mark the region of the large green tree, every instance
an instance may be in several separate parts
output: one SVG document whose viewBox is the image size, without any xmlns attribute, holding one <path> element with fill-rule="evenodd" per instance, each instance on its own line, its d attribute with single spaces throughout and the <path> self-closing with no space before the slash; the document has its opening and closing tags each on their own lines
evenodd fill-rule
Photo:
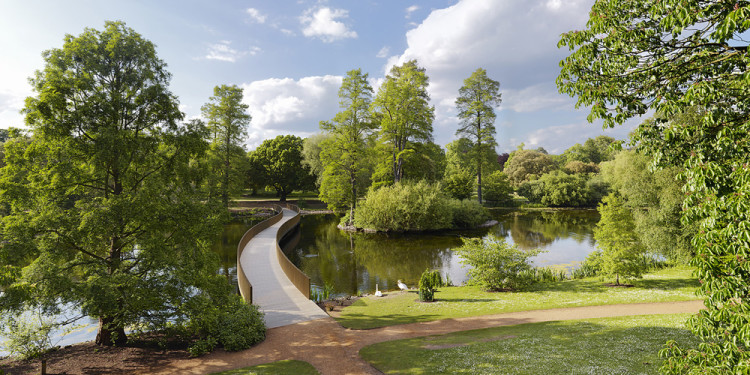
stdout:
<svg viewBox="0 0 750 375">
<path fill-rule="evenodd" d="M 207 119 L 207 125 L 210 132 L 211 142 L 211 157 L 219 161 L 220 166 L 217 170 L 219 177 L 218 191 L 224 205 L 228 208 L 230 195 L 239 191 L 244 188 L 245 176 L 244 165 L 245 153 L 243 141 L 247 134 L 247 128 L 252 118 L 247 112 L 249 105 L 242 103 L 243 89 L 235 85 L 221 85 L 214 88 L 214 94 L 205 105 L 201 108 L 203 116 Z"/>
<path fill-rule="evenodd" d="M 427 92 L 429 81 L 424 68 L 419 67 L 416 60 L 410 60 L 402 65 L 393 67 L 382 84 L 372 104 L 372 112 L 380 125 L 379 140 L 384 156 L 384 161 L 391 173 L 391 182 L 399 182 L 404 176 L 404 161 L 415 154 L 414 143 L 420 142 L 425 143 L 432 141 L 433 135 L 432 123 L 434 118 L 434 107 L 429 105 L 429 96 Z"/>
<path fill-rule="evenodd" d="M 601 252 L 601 261 L 600 265 L 602 274 L 615 277 L 615 284 L 620 286 L 620 277 L 639 277 L 644 269 L 642 258 L 644 254 L 644 248 L 635 232 L 635 223 L 630 210 L 625 206 L 622 198 L 616 192 L 604 197 L 598 208 L 601 217 L 594 230 L 594 237 Z"/>
<path fill-rule="evenodd" d="M 215 257 L 207 246 L 218 229 L 218 206 L 206 203 L 192 183 L 189 160 L 201 156 L 207 146 L 199 121 L 181 127 L 182 116 L 175 97 L 168 89 L 170 77 L 164 62 L 157 57 L 154 45 L 120 22 L 107 22 L 103 30 L 87 29 L 78 36 L 66 35 L 63 47 L 44 51 L 44 67 L 30 79 L 35 96 L 25 99 L 26 123 L 33 133 L 30 139 L 14 138 L 6 143 L 6 165 L 0 172 L 0 199 L 10 205 L 10 213 L 2 219 L 0 253 L 0 307 L 5 315 L 32 305 L 53 313 L 63 304 L 70 303 L 100 321 L 96 343 L 107 345 L 126 342 L 124 328 L 129 325 L 162 327 L 180 317 L 189 301 L 204 296 L 209 283 L 216 280 Z"/>
<path fill-rule="evenodd" d="M 476 167 L 477 189 L 478 201 L 482 204 L 482 173 L 486 160 L 485 156 L 489 151 L 493 151 L 497 143 L 495 138 L 496 130 L 494 124 L 496 117 L 494 110 L 502 101 L 498 83 L 487 76 L 486 70 L 479 68 L 464 80 L 464 84 L 459 90 L 459 95 L 455 102 L 459 113 L 460 125 L 455 134 L 467 138 L 471 143 L 471 155 Z"/>
<path fill-rule="evenodd" d="M 354 218 L 357 200 L 361 194 L 358 188 L 367 182 L 368 176 L 362 174 L 366 169 L 368 139 L 375 126 L 369 111 L 372 100 L 373 90 L 368 81 L 368 74 L 362 73 L 360 68 L 348 72 L 344 78 L 338 94 L 340 100 L 339 105 L 342 110 L 330 121 L 324 121 L 320 122 L 320 128 L 332 136 L 321 143 L 321 161 L 324 166 L 321 182 L 320 191 L 321 199 L 336 210 L 344 201 L 349 210 L 349 220 L 348 225 L 352 225 Z M 343 189 L 340 184 L 345 181 L 348 188 Z M 340 194 L 345 191 L 345 195 Z"/>
<path fill-rule="evenodd" d="M 286 201 L 286 196 L 296 190 L 309 190 L 314 189 L 314 177 L 310 172 L 309 167 L 303 163 L 302 153 L 303 143 L 302 138 L 292 135 L 280 135 L 272 139 L 265 140 L 251 154 L 252 164 L 263 169 L 261 175 L 266 178 L 265 184 L 275 189 L 281 201 Z"/>
<path fill-rule="evenodd" d="M 504 169 L 504 172 L 516 187 L 520 186 L 524 182 L 536 179 L 549 172 L 555 169 L 555 162 L 553 158 L 547 154 L 536 150 L 526 150 L 520 149 L 513 152 Z"/>
<path fill-rule="evenodd" d="M 593 5 L 585 30 L 564 33 L 559 45 L 570 48 L 571 55 L 562 61 L 558 85 L 561 91 L 577 97 L 577 106 L 591 106 L 589 120 L 603 119 L 605 126 L 614 126 L 653 109 L 662 116 L 660 120 L 643 123 L 635 134 L 641 148 L 654 156 L 658 164 L 682 165 L 686 196 L 683 206 L 683 222 L 697 224 L 699 228 L 693 240 L 696 254 L 691 263 L 696 267 L 706 308 L 689 321 L 690 327 L 705 341 L 695 350 L 684 350 L 673 343 L 664 354 L 669 356 L 663 370 L 674 373 L 747 373 L 750 369 L 750 293 L 750 204 L 748 198 L 750 190 L 750 78 L 747 33 L 750 28 L 750 4 L 746 1 L 598 1 Z M 668 121 L 696 106 L 706 110 L 697 122 Z"/>
</svg>

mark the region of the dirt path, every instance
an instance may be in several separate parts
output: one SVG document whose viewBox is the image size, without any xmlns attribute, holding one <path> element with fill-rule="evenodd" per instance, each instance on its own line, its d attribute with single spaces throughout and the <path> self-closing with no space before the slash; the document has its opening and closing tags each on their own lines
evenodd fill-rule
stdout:
<svg viewBox="0 0 750 375">
<path fill-rule="evenodd" d="M 687 301 L 683 302 L 633 304 L 583 307 L 530 311 L 407 324 L 368 330 L 353 330 L 342 328 L 332 317 L 270 329 L 264 342 L 248 350 L 233 353 L 216 352 L 201 358 L 175 361 L 166 366 L 151 369 L 141 373 L 172 374 L 204 374 L 289 359 L 294 359 L 309 362 L 322 374 L 376 374 L 380 373 L 359 357 L 359 350 L 368 345 L 385 341 L 449 333 L 459 331 L 527 323 L 636 315 L 694 313 L 703 307 L 703 301 Z"/>
</svg>

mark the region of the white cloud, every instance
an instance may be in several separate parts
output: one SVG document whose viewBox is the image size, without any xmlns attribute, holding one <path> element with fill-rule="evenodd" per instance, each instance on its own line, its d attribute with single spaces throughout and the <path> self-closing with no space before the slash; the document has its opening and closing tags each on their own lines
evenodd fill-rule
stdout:
<svg viewBox="0 0 750 375">
<path fill-rule="evenodd" d="M 530 86 L 519 90 L 515 89 L 501 89 L 503 101 L 501 108 L 521 113 L 545 110 L 560 110 L 573 108 L 575 104 L 575 100 L 566 95 L 560 94 L 556 91 L 555 84 L 551 82 Z"/>
<path fill-rule="evenodd" d="M 25 126 L 24 121 L 24 117 L 20 112 L 24 106 L 24 102 L 26 97 L 33 94 L 30 92 L 18 92 L 7 90 L 0 90 L 0 128 L 16 127 L 17 128 Z"/>
<path fill-rule="evenodd" d="M 338 90 L 342 81 L 342 77 L 328 75 L 307 77 L 296 80 L 289 78 L 279 79 L 275 78 L 258 81 L 242 85 L 244 92 L 243 102 L 248 104 L 250 113 L 252 117 L 247 143 L 250 148 L 256 147 L 265 139 L 274 137 L 280 134 L 293 134 L 305 137 L 316 131 L 321 120 L 330 120 L 338 110 Z"/>
<path fill-rule="evenodd" d="M 515 142 L 516 145 L 524 141 L 526 149 L 534 149 L 538 147 L 544 147 L 549 153 L 558 154 L 577 143 L 583 143 L 586 139 L 596 137 L 602 135 L 608 135 L 616 139 L 627 140 L 630 132 L 636 128 L 643 120 L 643 118 L 637 117 L 627 121 L 624 125 L 613 128 L 603 129 L 601 121 L 594 123 L 589 123 L 584 120 L 580 122 L 561 125 L 552 126 L 537 130 L 526 135 L 522 140 Z"/>
<path fill-rule="evenodd" d="M 339 40 L 349 38 L 357 38 L 357 33 L 349 28 L 345 23 L 336 20 L 348 18 L 348 11 L 343 9 L 333 9 L 326 7 L 322 7 L 317 9 L 309 9 L 300 17 L 300 21 L 303 27 L 302 31 L 305 36 L 313 38 L 318 38 L 327 43 L 333 42 Z"/>
<path fill-rule="evenodd" d="M 261 24 L 265 23 L 266 19 L 266 15 L 263 14 L 258 10 L 254 8 L 247 8 L 246 12 L 253 20 Z"/>
<path fill-rule="evenodd" d="M 379 51 L 376 56 L 378 58 L 385 58 L 389 56 L 390 51 L 389 47 L 385 46 L 379 50 Z"/>
<path fill-rule="evenodd" d="M 236 62 L 240 58 L 246 54 L 246 52 L 239 51 L 234 49 L 230 47 L 231 41 L 220 41 L 219 43 L 208 45 L 208 52 L 205 58 L 211 60 L 216 60 L 230 62 Z"/>
<path fill-rule="evenodd" d="M 407 8 L 406 9 L 406 14 L 405 16 L 407 19 L 411 17 L 412 13 L 420 9 L 419 6 L 415 5 L 413 5 Z"/>
<path fill-rule="evenodd" d="M 402 53 L 389 58 L 384 68 L 385 74 L 394 66 L 415 58 L 425 70 L 430 78 L 429 93 L 436 108 L 435 129 L 436 141 L 441 144 L 449 142 L 453 137 L 457 124 L 454 100 L 464 79 L 479 67 L 485 68 L 491 78 L 500 82 L 503 96 L 503 110 L 526 112 L 561 108 L 572 101 L 558 94 L 554 81 L 559 70 L 558 63 L 568 52 L 556 48 L 560 33 L 584 27 L 588 17 L 588 11 L 595 0 L 532 0 L 522 1 L 486 0 L 461 0 L 447 8 L 434 10 L 419 24 L 406 33 L 407 47 Z M 525 135 L 538 128 L 523 129 Z M 498 120 L 502 121 L 503 114 L 499 114 Z M 544 125 L 560 125 L 553 122 Z M 553 121 L 560 121 L 551 116 Z"/>
</svg>

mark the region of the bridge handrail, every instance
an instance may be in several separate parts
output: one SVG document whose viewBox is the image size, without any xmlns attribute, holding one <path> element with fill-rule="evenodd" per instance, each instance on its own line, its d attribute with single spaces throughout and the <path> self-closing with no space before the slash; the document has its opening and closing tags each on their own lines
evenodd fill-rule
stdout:
<svg viewBox="0 0 750 375">
<path fill-rule="evenodd" d="M 249 280 L 246 276 L 241 264 L 241 256 L 244 249 L 248 242 L 257 234 L 280 221 L 283 216 L 282 206 L 296 212 L 295 216 L 281 226 L 277 232 L 276 239 L 277 258 L 280 265 L 286 275 L 289 279 L 306 298 L 310 298 L 310 282 L 309 277 L 292 264 L 280 248 L 279 241 L 289 230 L 299 223 L 300 219 L 299 208 L 293 204 L 284 203 L 270 205 L 277 214 L 255 225 L 246 231 L 238 243 L 237 256 L 237 272 L 238 286 L 242 297 L 248 303 L 252 303 L 253 287 Z"/>
</svg>

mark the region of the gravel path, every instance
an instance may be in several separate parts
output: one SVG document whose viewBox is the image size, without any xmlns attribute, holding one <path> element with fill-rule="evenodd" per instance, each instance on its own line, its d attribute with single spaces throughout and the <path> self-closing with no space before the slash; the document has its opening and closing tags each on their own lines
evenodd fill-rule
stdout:
<svg viewBox="0 0 750 375">
<path fill-rule="evenodd" d="M 179 360 L 142 372 L 152 374 L 205 374 L 282 360 L 293 359 L 309 362 L 322 374 L 377 374 L 381 373 L 359 357 L 359 350 L 367 345 L 387 341 L 492 327 L 529 323 L 637 315 L 694 313 L 703 308 L 703 301 L 687 301 L 683 302 L 632 304 L 582 307 L 529 311 L 398 325 L 369 330 L 352 330 L 341 327 L 333 318 L 326 318 L 270 329 L 264 342 L 250 349 L 239 352 L 215 352 L 202 358 Z"/>
</svg>

